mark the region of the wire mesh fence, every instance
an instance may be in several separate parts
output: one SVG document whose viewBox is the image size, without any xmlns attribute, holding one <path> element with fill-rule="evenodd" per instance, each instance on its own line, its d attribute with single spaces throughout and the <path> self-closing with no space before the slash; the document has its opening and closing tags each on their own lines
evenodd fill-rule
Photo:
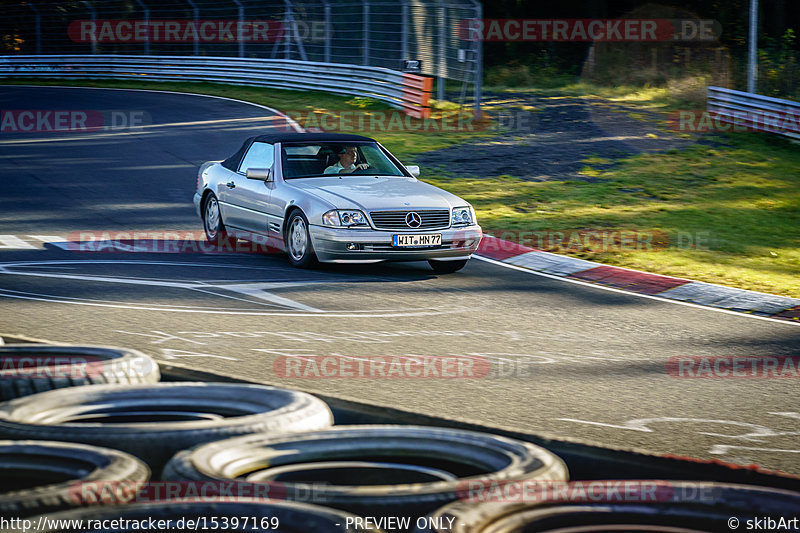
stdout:
<svg viewBox="0 0 800 533">
<path fill-rule="evenodd" d="M 3 55 L 22 54 L 100 54 L 194 56 L 265 58 L 372 66 L 411 71 L 439 78 L 437 95 L 444 98 L 444 79 L 463 82 L 462 100 L 468 84 L 473 86 L 475 96 L 479 95 L 481 75 L 481 41 L 463 39 L 459 32 L 460 21 L 482 17 L 482 5 L 475 0 L 320 0 L 316 1 L 258 0 L 71 0 L 58 2 L 9 2 L 4 7 L 0 27 Z"/>
</svg>

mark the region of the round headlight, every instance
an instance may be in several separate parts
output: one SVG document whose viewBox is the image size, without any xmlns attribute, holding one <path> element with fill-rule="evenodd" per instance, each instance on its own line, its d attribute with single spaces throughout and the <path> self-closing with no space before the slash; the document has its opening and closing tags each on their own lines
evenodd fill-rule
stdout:
<svg viewBox="0 0 800 533">
<path fill-rule="evenodd" d="M 453 224 L 469 224 L 472 222 L 471 217 L 471 210 L 467 207 L 462 208 L 457 208 L 453 210 L 452 221 Z"/>
</svg>

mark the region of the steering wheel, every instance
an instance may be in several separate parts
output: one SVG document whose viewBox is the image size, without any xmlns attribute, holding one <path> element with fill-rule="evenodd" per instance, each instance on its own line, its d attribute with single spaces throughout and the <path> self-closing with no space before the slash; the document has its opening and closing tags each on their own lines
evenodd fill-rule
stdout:
<svg viewBox="0 0 800 533">
<path fill-rule="evenodd" d="M 354 165 L 358 166 L 360 164 L 368 164 L 367 169 L 369 169 L 370 167 L 368 163 L 366 161 L 361 150 L 357 148 L 356 151 L 356 158 L 354 162 Z M 358 170 L 362 170 L 363 169 L 358 169 Z"/>
</svg>

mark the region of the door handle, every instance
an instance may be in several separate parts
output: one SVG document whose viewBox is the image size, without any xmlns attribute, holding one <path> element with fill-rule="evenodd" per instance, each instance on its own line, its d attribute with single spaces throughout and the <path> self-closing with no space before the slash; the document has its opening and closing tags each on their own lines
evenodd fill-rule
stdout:
<svg viewBox="0 0 800 533">
<path fill-rule="evenodd" d="M 226 185 L 227 187 L 232 189 L 236 187 L 236 186 L 234 181 L 229 181 L 231 182 L 227 182 Z"/>
</svg>

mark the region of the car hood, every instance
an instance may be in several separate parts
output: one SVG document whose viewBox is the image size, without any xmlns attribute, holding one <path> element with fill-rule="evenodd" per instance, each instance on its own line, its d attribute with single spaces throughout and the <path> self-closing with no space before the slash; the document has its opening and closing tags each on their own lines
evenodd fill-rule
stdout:
<svg viewBox="0 0 800 533">
<path fill-rule="evenodd" d="M 448 192 L 413 178 L 400 177 L 351 176 L 292 179 L 287 181 L 289 185 L 299 188 L 328 202 L 338 209 L 359 209 L 367 211 L 387 209 L 451 208 L 468 204 L 464 200 Z"/>
</svg>

